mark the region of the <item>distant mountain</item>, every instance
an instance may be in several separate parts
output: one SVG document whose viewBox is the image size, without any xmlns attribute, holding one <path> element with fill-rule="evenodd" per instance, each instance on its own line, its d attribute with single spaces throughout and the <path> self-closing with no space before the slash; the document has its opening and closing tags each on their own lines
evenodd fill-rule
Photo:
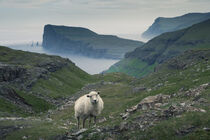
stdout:
<svg viewBox="0 0 210 140">
<path fill-rule="evenodd" d="M 56 26 L 54 25 L 46 25 L 44 28 L 43 43 L 43 47 L 48 50 L 53 52 L 64 53 L 77 54 L 86 56 L 90 57 L 101 58 L 106 58 L 119 59 L 123 58 L 124 54 L 127 52 L 133 51 L 134 49 L 143 45 L 143 43 L 139 41 L 136 41 L 125 39 L 120 38 L 116 36 L 110 35 L 101 35 L 94 32 L 88 29 L 79 27 Z"/>
<path fill-rule="evenodd" d="M 201 49 L 210 48 L 210 19 L 208 20 L 194 25 L 185 29 L 180 30 L 175 32 L 165 33 L 149 41 L 141 47 L 140 47 L 136 49 L 132 52 L 126 54 L 124 59 L 110 67 L 110 68 L 107 72 L 121 72 L 137 77 L 141 77 L 153 71 L 156 65 L 161 63 L 168 59 L 183 53 L 184 51 L 188 50 L 197 49 Z"/>
<path fill-rule="evenodd" d="M 142 34 L 142 37 L 145 38 L 150 39 L 163 33 L 168 32 L 174 31 L 186 28 L 192 26 L 194 24 L 204 21 L 208 19 L 210 19 L 210 13 L 190 13 L 178 17 L 168 18 L 161 17 L 157 18 L 153 24 Z"/>
</svg>

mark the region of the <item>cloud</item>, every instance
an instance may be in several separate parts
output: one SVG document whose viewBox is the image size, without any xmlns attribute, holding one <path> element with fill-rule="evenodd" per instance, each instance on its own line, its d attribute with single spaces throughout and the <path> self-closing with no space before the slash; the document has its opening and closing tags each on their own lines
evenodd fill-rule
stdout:
<svg viewBox="0 0 210 140">
<path fill-rule="evenodd" d="M 0 29 L 11 30 L 11 27 L 14 27 L 14 30 L 18 29 L 23 30 L 28 30 L 32 34 L 38 32 L 42 37 L 42 32 L 44 24 L 59 24 L 73 26 L 81 26 L 89 28 L 95 31 L 100 33 L 117 34 L 133 34 L 131 33 L 139 34 L 143 31 L 150 25 L 151 25 L 155 18 L 160 17 L 173 17 L 182 15 L 191 12 L 209 12 L 210 10 L 209 3 L 210 5 L 210 0 L 0 0 L 0 16 L 1 20 L 0 25 Z M 33 26 L 34 30 L 31 30 Z"/>
<path fill-rule="evenodd" d="M 2 6 L 6 6 L 11 7 L 9 6 L 15 7 L 28 8 L 35 7 L 39 7 L 46 4 L 56 2 L 59 0 L 0 0 L 1 7 Z"/>
</svg>

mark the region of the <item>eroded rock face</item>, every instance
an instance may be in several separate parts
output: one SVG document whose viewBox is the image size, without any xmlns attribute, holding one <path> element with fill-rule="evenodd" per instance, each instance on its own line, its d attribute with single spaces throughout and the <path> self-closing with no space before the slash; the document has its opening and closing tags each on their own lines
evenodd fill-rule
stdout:
<svg viewBox="0 0 210 140">
<path fill-rule="evenodd" d="M 0 82 L 9 82 L 15 80 L 17 78 L 21 77 L 26 71 L 27 70 L 23 68 L 23 67 L 11 65 L 5 64 L 0 63 Z"/>
</svg>

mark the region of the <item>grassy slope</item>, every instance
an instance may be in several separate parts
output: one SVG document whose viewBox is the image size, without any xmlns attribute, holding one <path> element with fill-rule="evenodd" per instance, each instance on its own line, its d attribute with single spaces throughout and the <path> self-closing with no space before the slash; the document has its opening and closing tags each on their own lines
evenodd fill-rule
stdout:
<svg viewBox="0 0 210 140">
<path fill-rule="evenodd" d="M 182 53 L 187 50 L 194 49 L 201 49 L 210 48 L 210 35 L 208 31 L 210 30 L 210 20 L 208 20 L 201 23 L 192 26 L 186 29 L 168 33 L 165 33 L 149 41 L 144 45 L 140 48 L 135 49 L 134 51 L 126 54 L 126 58 L 116 64 L 110 68 L 107 72 L 123 72 L 132 76 L 135 76 L 140 77 L 144 76 L 150 72 L 153 71 L 154 66 L 170 58 L 178 55 Z M 144 72 L 145 69 L 149 71 Z M 138 66 L 135 64 L 139 64 Z M 143 66 L 141 65 L 144 64 Z"/>
<path fill-rule="evenodd" d="M 106 73 L 119 72 L 125 73 L 132 76 L 137 77 L 142 77 L 154 71 L 154 68 L 155 64 L 150 66 L 149 67 L 147 63 L 134 58 L 135 59 L 124 59 L 113 65 L 106 71 Z"/>
<path fill-rule="evenodd" d="M 99 118 L 103 116 L 108 120 L 98 125 L 101 126 L 111 126 L 119 125 L 122 120 L 120 114 L 126 109 L 138 103 L 145 97 L 162 93 L 169 95 L 179 92 L 180 88 L 186 91 L 191 88 L 195 88 L 202 84 L 209 83 L 210 75 L 210 50 L 206 51 L 195 52 L 189 52 L 179 58 L 179 62 L 183 62 L 188 64 L 188 67 L 184 69 L 173 69 L 168 66 L 175 63 L 177 61 L 169 61 L 161 66 L 158 71 L 147 76 L 140 80 L 138 80 L 116 73 L 101 75 L 96 75 L 96 79 L 115 82 L 115 84 L 105 85 L 96 89 L 101 91 L 101 97 L 104 99 L 105 107 Z M 122 139 L 122 137 L 127 136 L 133 139 L 135 138 L 140 139 L 167 139 L 209 139 L 209 132 L 203 130 L 204 127 L 210 127 L 210 117 L 209 119 L 210 111 L 210 107 L 201 105 L 197 106 L 206 110 L 206 113 L 193 112 L 185 113 L 180 117 L 178 118 L 173 117 L 167 120 L 160 122 L 155 126 L 150 128 L 145 131 L 137 130 L 132 131 L 128 130 L 115 137 L 117 139 Z M 13 139 L 15 138 L 20 139 L 24 136 L 29 136 L 33 139 L 43 138 L 48 139 L 54 139 L 51 137 L 70 131 L 76 128 L 76 122 L 74 115 L 73 107 L 68 107 L 63 110 L 55 110 L 49 117 L 53 119 L 50 123 L 44 120 L 40 121 L 33 121 L 28 125 L 32 127 L 19 130 L 8 135 L 7 139 Z M 196 126 L 196 131 L 183 136 L 177 136 L 176 133 L 177 130 L 191 125 Z M 193 99 L 186 97 L 174 98 L 168 102 L 170 104 L 174 104 L 188 100 L 192 101 Z M 210 89 L 208 87 L 199 98 L 207 99 L 210 103 L 209 93 Z M 133 87 L 145 87 L 152 90 L 149 90 L 133 93 Z M 128 121 L 131 121 L 142 112 L 140 111 L 130 117 Z M 7 125 L 10 123 L 2 120 L 1 125 Z M 20 121 L 15 122 L 18 123 L 28 124 L 28 122 Z M 199 57 L 201 56 L 205 56 L 208 60 L 208 61 Z M 157 86 L 161 84 L 163 86 Z M 98 138 L 94 136 L 96 140 Z"/>
<path fill-rule="evenodd" d="M 4 47 L 0 47 L 0 61 L 7 64 L 11 64 L 24 67 L 27 69 L 33 69 L 39 64 L 50 62 L 54 62 L 61 63 L 67 61 L 68 65 L 59 70 L 55 72 L 50 72 L 48 78 L 46 79 L 41 78 L 37 80 L 29 91 L 18 89 L 18 85 L 10 85 L 10 87 L 16 90 L 17 94 L 24 98 L 27 103 L 31 105 L 33 110 L 37 113 L 42 112 L 54 107 L 54 104 L 50 103 L 44 98 L 40 98 L 40 94 L 45 97 L 56 100 L 61 98 L 63 99 L 70 96 L 77 91 L 87 83 L 95 81 L 90 75 L 89 75 L 77 67 L 71 62 L 67 60 L 57 56 L 50 56 L 43 54 L 32 53 L 21 51 L 17 51 Z M 4 114 L 12 113 L 17 116 L 18 115 L 22 116 L 28 114 L 27 112 L 23 113 L 24 111 L 19 108 L 12 103 L 5 100 L 1 98 L 2 102 L 0 108 L 1 113 L 0 116 L 5 116 Z"/>
<path fill-rule="evenodd" d="M 162 64 L 161 69 L 157 72 L 151 74 L 137 82 L 138 84 L 143 85 L 153 90 L 149 92 L 141 93 L 142 94 L 147 94 L 147 96 L 152 95 L 156 95 L 160 93 L 170 95 L 177 93 L 182 89 L 186 91 L 191 88 L 195 88 L 203 84 L 210 82 L 210 60 L 209 62 L 210 54 L 210 50 L 202 51 L 194 51 L 186 53 L 177 59 L 180 63 L 187 63 L 190 65 L 185 69 L 172 69 L 167 66 L 172 65 L 177 61 L 167 61 L 166 63 Z M 204 127 L 210 127 L 210 118 L 208 117 L 210 114 L 210 110 L 209 112 L 210 107 L 205 105 L 201 104 L 195 107 L 204 108 L 207 112 L 206 113 L 194 112 L 184 113 L 181 117 L 173 118 L 161 122 L 155 126 L 150 128 L 145 131 L 136 131 L 132 134 L 126 133 L 129 137 L 135 137 L 138 139 L 178 139 L 210 139 L 210 133 L 203 130 Z M 176 131 L 182 128 L 188 127 L 193 126 L 197 127 L 196 130 L 191 133 L 187 134 L 183 136 L 177 136 Z M 171 104 L 177 104 L 178 102 L 193 101 L 190 97 L 178 97 L 174 99 L 169 102 Z M 207 99 L 209 104 L 210 100 L 209 95 L 210 89 L 209 87 L 199 96 L 199 100 L 201 98 Z M 205 56 L 205 59 L 200 58 L 198 57 Z M 158 84 L 162 84 L 162 86 L 157 86 Z M 208 61 L 204 60 L 208 58 Z M 135 115 L 132 117 L 135 118 Z"/>
</svg>

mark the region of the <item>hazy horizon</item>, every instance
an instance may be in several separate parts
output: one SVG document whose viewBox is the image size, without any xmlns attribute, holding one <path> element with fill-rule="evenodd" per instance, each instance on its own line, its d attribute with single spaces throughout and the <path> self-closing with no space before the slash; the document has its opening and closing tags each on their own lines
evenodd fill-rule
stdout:
<svg viewBox="0 0 210 140">
<path fill-rule="evenodd" d="M 112 65 L 119 61 L 119 59 L 115 59 L 99 58 L 93 58 L 85 56 L 74 54 L 69 54 L 57 53 L 48 51 L 42 47 L 40 46 L 29 46 L 32 44 L 23 44 L 21 45 L 10 45 L 7 47 L 17 50 L 21 50 L 30 52 L 43 53 L 41 54 L 55 55 L 60 56 L 64 58 L 68 58 L 71 61 L 77 66 L 81 69 L 90 74 L 98 74 L 106 70 Z"/>
<path fill-rule="evenodd" d="M 42 41 L 43 28 L 45 24 L 50 24 L 83 27 L 87 28 L 97 33 L 102 34 L 110 34 L 125 38 L 136 40 L 141 40 L 141 33 L 145 31 L 153 22 L 157 17 L 173 17 L 182 15 L 187 13 L 198 12 L 210 12 L 210 0 L 170 0 L 166 1 L 162 0 L 141 0 L 143 1 L 135 0 L 0 0 L 0 19 L 1 17 L 0 28 L 1 33 L 0 36 L 0 43 L 5 42 Z"/>
</svg>

